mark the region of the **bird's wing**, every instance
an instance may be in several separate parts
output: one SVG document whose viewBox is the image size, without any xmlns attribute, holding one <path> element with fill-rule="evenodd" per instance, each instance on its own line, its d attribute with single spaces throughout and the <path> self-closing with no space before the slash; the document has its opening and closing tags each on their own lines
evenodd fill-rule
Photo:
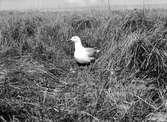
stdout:
<svg viewBox="0 0 167 122">
<path fill-rule="evenodd" d="M 92 48 L 85 48 L 86 53 L 87 51 L 88 56 L 92 56 L 98 51 L 96 49 Z"/>
</svg>

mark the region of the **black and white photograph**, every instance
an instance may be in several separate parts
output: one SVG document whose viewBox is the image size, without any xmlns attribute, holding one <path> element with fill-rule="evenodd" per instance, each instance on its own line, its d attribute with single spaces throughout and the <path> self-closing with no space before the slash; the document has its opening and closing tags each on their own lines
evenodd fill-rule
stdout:
<svg viewBox="0 0 167 122">
<path fill-rule="evenodd" d="M 167 0 L 0 0 L 0 122 L 167 122 Z"/>
</svg>

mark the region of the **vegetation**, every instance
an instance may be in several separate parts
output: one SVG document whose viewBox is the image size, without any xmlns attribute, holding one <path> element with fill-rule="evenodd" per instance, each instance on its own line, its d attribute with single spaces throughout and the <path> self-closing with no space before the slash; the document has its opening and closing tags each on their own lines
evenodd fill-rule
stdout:
<svg viewBox="0 0 167 122">
<path fill-rule="evenodd" d="M 147 10 L 143 13 L 141 10 L 111 11 L 96 11 L 73 12 L 0 12 L 0 103 L 0 121 L 23 122 L 30 122 L 28 121 L 40 122 L 113 122 L 117 121 L 122 122 L 139 122 L 143 121 L 150 122 L 163 122 L 167 121 L 167 55 L 167 21 L 166 10 Z M 73 58 L 74 46 L 71 42 L 67 42 L 73 35 L 77 35 L 81 37 L 84 46 L 96 47 L 101 50 L 97 60 L 88 66 L 83 67 L 79 67 Z"/>
</svg>

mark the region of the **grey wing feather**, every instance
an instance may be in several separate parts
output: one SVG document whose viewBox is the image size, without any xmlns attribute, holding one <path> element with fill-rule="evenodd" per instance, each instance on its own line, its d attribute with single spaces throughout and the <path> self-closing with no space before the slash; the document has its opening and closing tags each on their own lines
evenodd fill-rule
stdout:
<svg viewBox="0 0 167 122">
<path fill-rule="evenodd" d="M 92 48 L 85 48 L 86 52 L 88 52 L 88 56 L 92 56 L 98 51 L 96 49 Z"/>
</svg>

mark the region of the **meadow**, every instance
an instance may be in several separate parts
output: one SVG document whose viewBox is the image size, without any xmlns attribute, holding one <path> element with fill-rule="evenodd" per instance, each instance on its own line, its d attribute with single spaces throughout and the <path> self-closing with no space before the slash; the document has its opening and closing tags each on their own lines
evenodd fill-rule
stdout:
<svg viewBox="0 0 167 122">
<path fill-rule="evenodd" d="M 156 9 L 136 10 L 111 10 L 98 10 L 47 12 L 31 11 L 27 12 L 11 11 L 1 11 L 0 14 L 0 121 L 21 122 L 167 122 L 167 14 L 167 10 Z M 87 66 L 78 66 L 73 57 L 74 49 L 74 44 L 68 41 L 73 35 L 78 35 L 82 40 L 83 45 L 100 49 L 100 52 L 96 61 Z"/>
</svg>

